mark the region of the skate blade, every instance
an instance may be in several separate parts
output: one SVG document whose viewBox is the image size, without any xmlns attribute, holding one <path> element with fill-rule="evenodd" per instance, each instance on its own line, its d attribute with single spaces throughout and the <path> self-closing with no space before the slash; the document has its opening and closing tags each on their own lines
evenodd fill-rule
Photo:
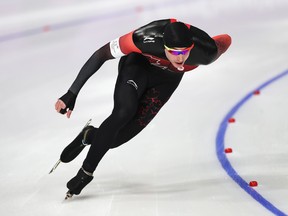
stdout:
<svg viewBox="0 0 288 216">
<path fill-rule="evenodd" d="M 58 160 L 56 164 L 54 166 L 49 173 L 50 174 L 56 169 L 61 162 L 61 160 Z"/>
<path fill-rule="evenodd" d="M 59 159 L 52 169 L 50 170 L 49 174 L 50 174 L 55 171 L 55 170 L 62 161 Z M 91 121 L 92 123 L 92 118 L 91 120 L 90 118 L 86 124 L 83 129 L 89 125 L 90 125 Z"/>
<path fill-rule="evenodd" d="M 89 126 L 92 121 L 92 119 L 89 119 L 85 126 L 84 125 L 83 129 L 88 126 Z"/>
<path fill-rule="evenodd" d="M 70 190 L 66 193 L 65 200 L 71 199 L 73 196 L 73 195 L 70 191 Z"/>
</svg>

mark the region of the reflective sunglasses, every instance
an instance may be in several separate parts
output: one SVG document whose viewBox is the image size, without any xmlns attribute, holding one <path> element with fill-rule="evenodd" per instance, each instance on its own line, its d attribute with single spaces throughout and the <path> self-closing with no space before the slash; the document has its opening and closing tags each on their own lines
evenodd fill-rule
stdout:
<svg viewBox="0 0 288 216">
<path fill-rule="evenodd" d="M 181 50 L 174 49 L 170 48 L 165 45 L 164 46 L 165 48 L 170 54 L 178 56 L 176 55 L 184 55 L 188 53 L 194 46 L 194 44 L 191 44 L 193 45 L 185 49 Z"/>
</svg>

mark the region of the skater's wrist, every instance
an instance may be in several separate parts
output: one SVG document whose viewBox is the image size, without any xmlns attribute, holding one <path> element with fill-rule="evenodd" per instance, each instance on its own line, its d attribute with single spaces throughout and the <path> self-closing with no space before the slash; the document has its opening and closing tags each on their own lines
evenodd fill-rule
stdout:
<svg viewBox="0 0 288 216">
<path fill-rule="evenodd" d="M 62 97 L 58 98 L 63 101 L 65 104 L 67 109 L 68 107 L 70 110 L 74 110 L 72 109 L 74 108 L 77 96 L 78 95 L 75 95 L 72 91 L 68 90 L 67 93 L 65 93 Z"/>
</svg>

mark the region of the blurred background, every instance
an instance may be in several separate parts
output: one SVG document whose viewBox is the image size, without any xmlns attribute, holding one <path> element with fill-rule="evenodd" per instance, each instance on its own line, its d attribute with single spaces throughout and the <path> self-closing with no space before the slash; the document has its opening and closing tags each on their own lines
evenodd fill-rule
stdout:
<svg viewBox="0 0 288 216">
<path fill-rule="evenodd" d="M 216 156 L 216 137 L 221 122 L 231 108 L 248 93 L 267 81 L 287 70 L 288 26 L 288 0 L 165 0 L 138 2 L 130 0 L 52 0 L 48 1 L 20 0 L 7 1 L 0 0 L 0 63 L 1 75 L 0 114 L 1 118 L 0 155 L 0 213 L 7 216 L 22 215 L 105 215 L 109 216 L 136 215 L 162 216 L 187 215 L 284 215 L 288 214 L 287 197 L 288 148 L 287 144 L 287 78 L 283 77 L 265 88 L 260 95 L 246 102 L 237 113 L 236 124 L 229 126 L 224 143 L 233 148 L 233 153 L 228 158 L 234 168 L 245 181 L 256 180 L 260 183 L 255 190 L 273 205 L 272 211 L 249 195 L 226 174 Z M 92 117 L 94 126 L 98 126 L 110 113 L 113 106 L 113 90 L 116 79 L 118 59 L 106 62 L 82 89 L 77 99 L 75 110 L 69 120 L 54 111 L 54 102 L 67 91 L 83 65 L 93 52 L 106 43 L 154 20 L 172 17 L 202 29 L 212 36 L 225 33 L 230 35 L 233 41 L 229 50 L 214 63 L 186 73 L 181 84 L 171 99 L 147 128 L 130 142 L 114 150 L 109 151 L 95 172 L 95 178 L 79 196 L 67 201 L 63 201 L 66 191 L 66 182 L 75 175 L 87 153 L 88 148 L 74 161 L 68 164 L 61 164 L 54 174 L 47 175 L 63 149 L 79 132 L 87 121 Z"/>
</svg>

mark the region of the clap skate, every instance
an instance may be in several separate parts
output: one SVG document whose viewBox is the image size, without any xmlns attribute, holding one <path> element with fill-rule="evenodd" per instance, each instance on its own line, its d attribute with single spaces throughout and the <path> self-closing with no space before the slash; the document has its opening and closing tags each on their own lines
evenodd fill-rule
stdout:
<svg viewBox="0 0 288 216">
<path fill-rule="evenodd" d="M 79 195 L 84 187 L 94 179 L 93 174 L 86 171 L 82 168 L 78 171 L 78 172 L 76 176 L 71 179 L 67 184 L 67 188 L 69 189 L 67 193 L 66 194 L 65 200 L 69 199 L 73 197 L 73 195 Z"/>
<path fill-rule="evenodd" d="M 69 145 L 65 147 L 60 156 L 60 158 L 54 166 L 49 173 L 49 174 L 53 172 L 58 166 L 61 162 L 66 163 L 70 162 L 76 158 L 81 152 L 85 147 L 85 146 L 89 145 L 86 141 L 87 137 L 87 133 L 91 130 L 95 128 L 94 127 L 89 125 L 90 124 L 92 120 L 90 119 L 86 124 L 82 130 L 77 136 Z"/>
</svg>

